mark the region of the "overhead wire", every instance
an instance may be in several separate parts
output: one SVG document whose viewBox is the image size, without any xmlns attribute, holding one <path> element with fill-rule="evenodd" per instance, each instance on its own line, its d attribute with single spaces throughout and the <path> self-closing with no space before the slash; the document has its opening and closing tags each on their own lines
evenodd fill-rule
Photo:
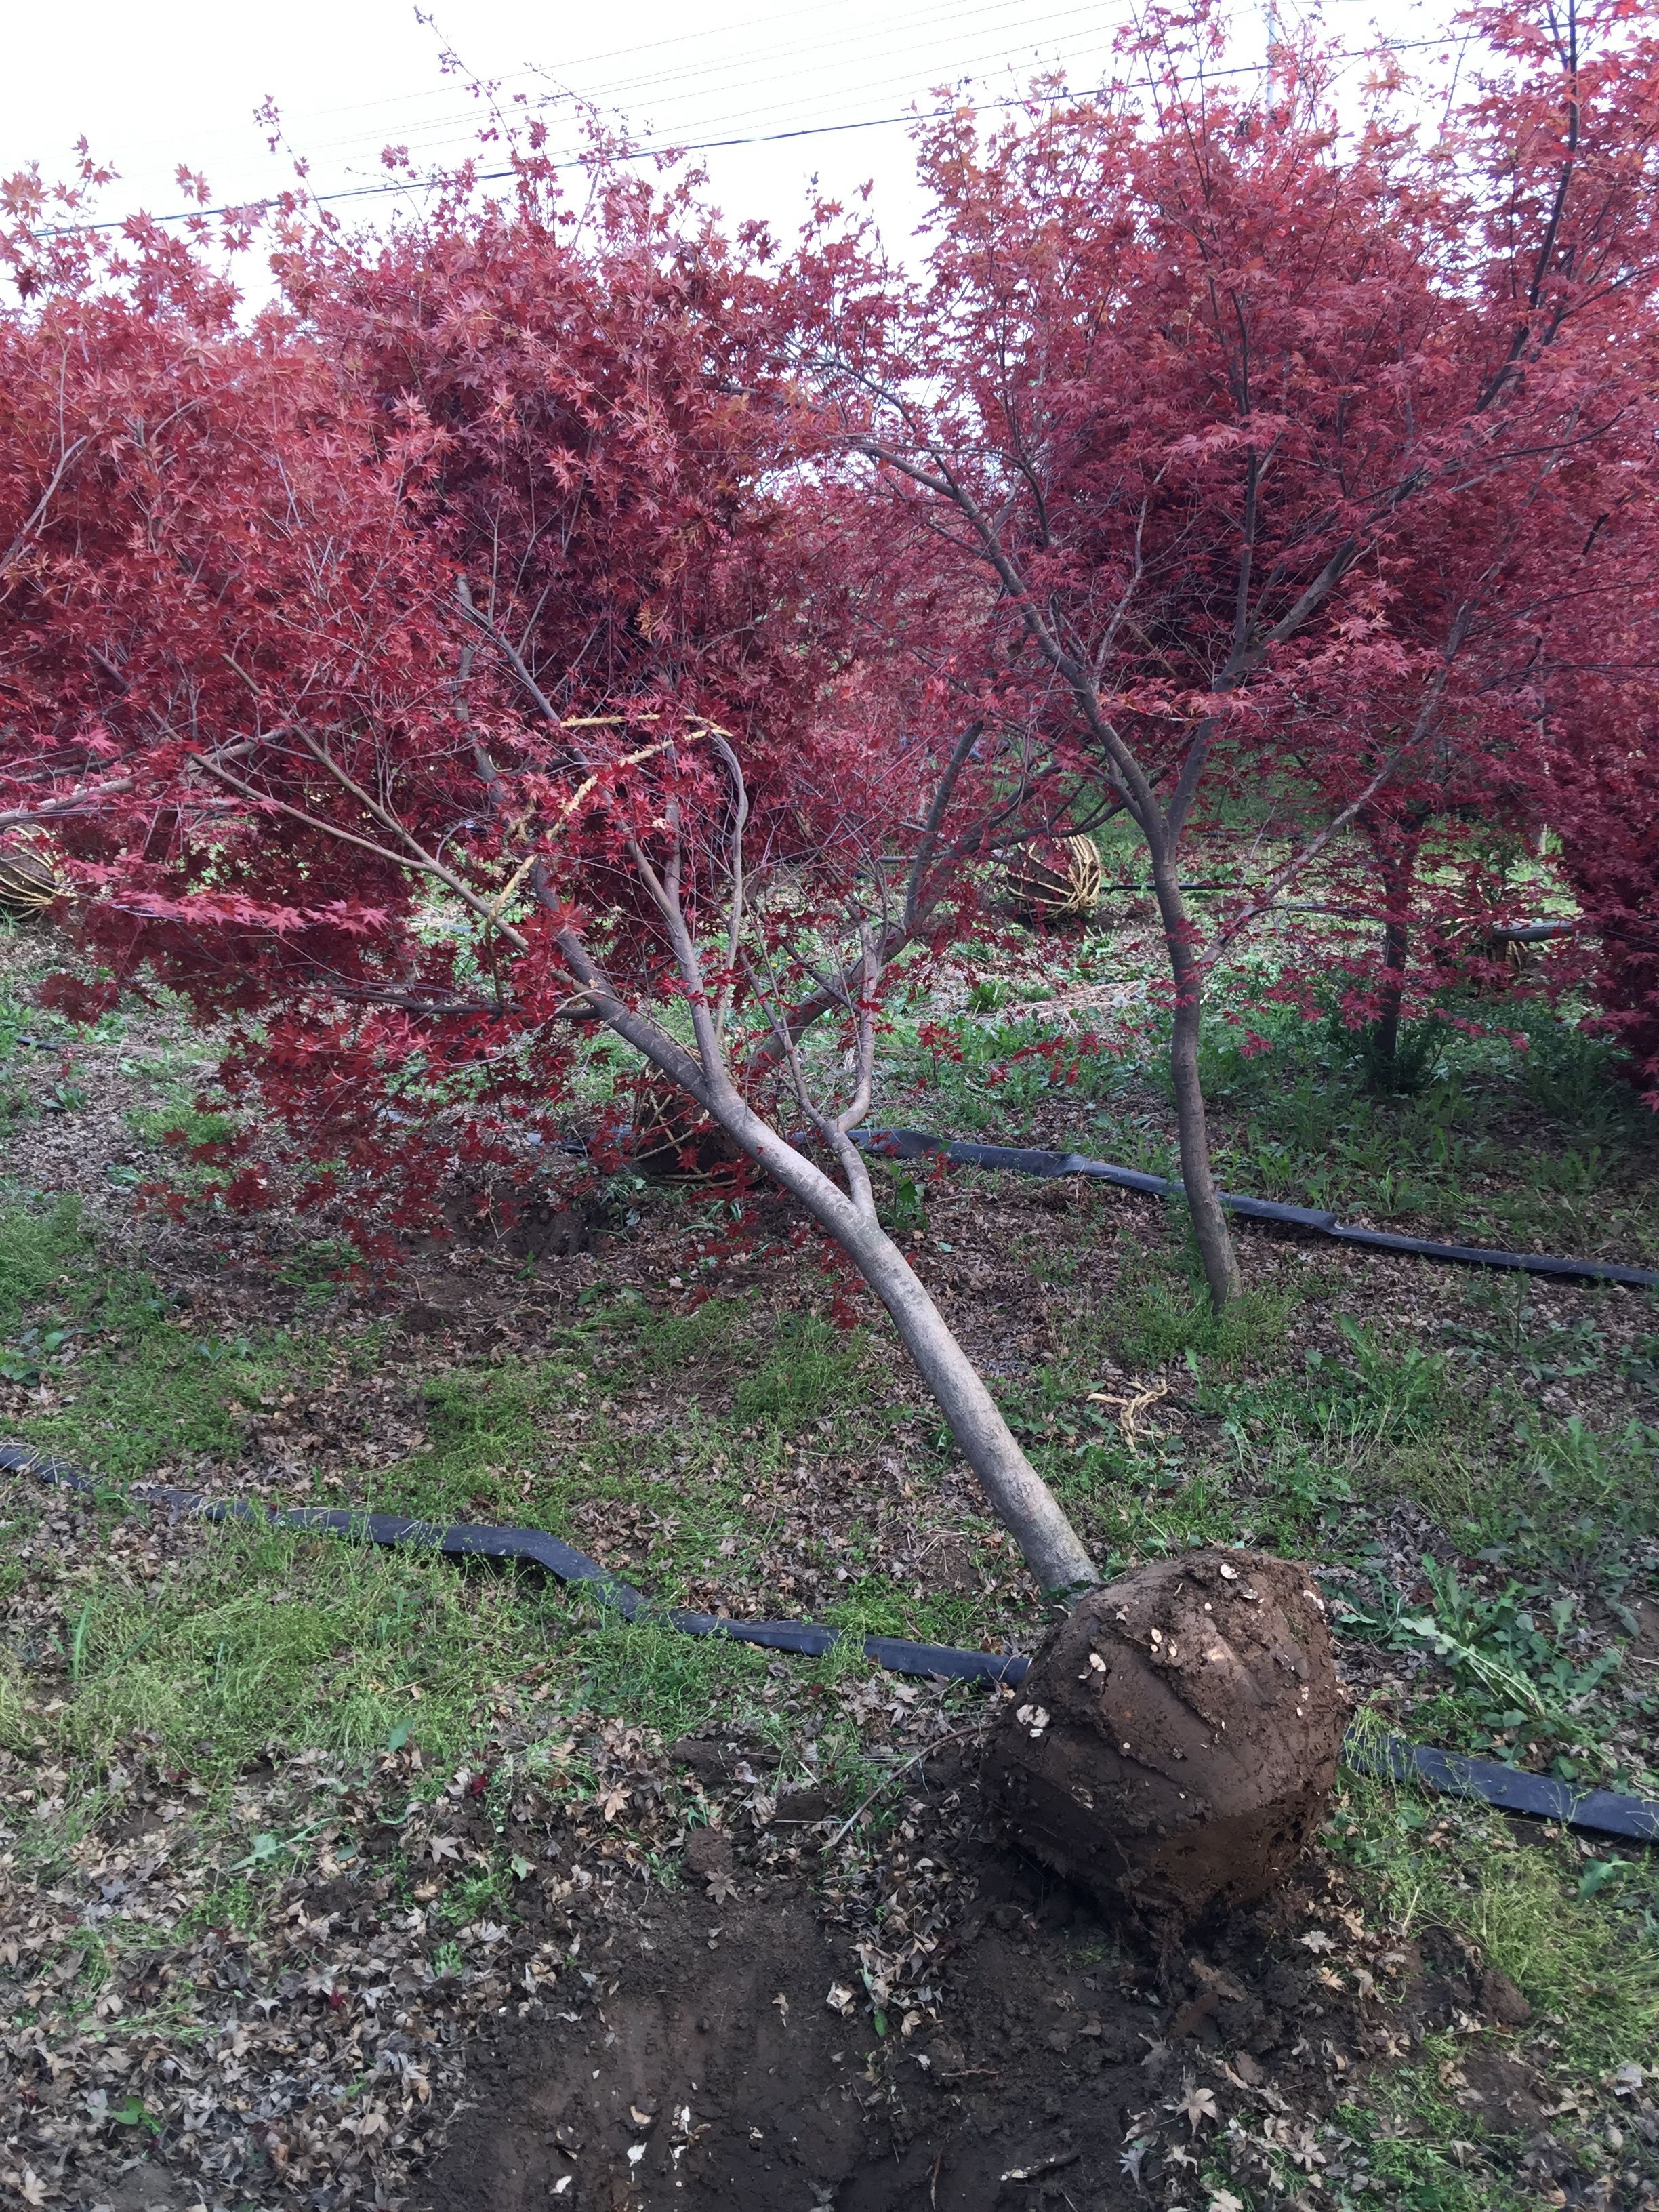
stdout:
<svg viewBox="0 0 1659 2212">
<path fill-rule="evenodd" d="M 808 66 L 819 55 L 846 55 L 845 38 L 832 38 L 792 49 L 781 67 L 757 74 L 753 61 L 727 56 L 685 70 L 667 70 L 656 77 L 616 77 L 597 85 L 580 82 L 577 64 L 561 70 L 569 86 L 540 101 L 531 101 L 531 112 L 578 103 L 672 109 L 732 87 L 763 94 L 769 86 L 789 86 L 805 76 L 823 76 Z M 932 35 L 908 35 L 873 56 L 858 55 L 852 73 L 868 96 L 902 80 L 908 87 L 916 76 L 912 66 L 891 67 L 913 53 L 938 53 L 937 74 L 943 80 L 988 66 L 1013 66 L 1013 52 L 1004 37 L 994 46 L 941 54 Z M 1036 53 L 1052 28 L 1088 18 L 1088 29 L 1072 35 L 1096 50 L 1121 28 L 1124 19 L 1103 22 L 1099 7 L 1068 7 L 1020 24 L 1022 53 Z M 954 9 L 939 9 L 915 17 L 902 28 L 923 33 L 941 20 L 955 28 L 965 21 Z M 422 131 L 442 131 L 473 118 L 474 112 L 430 118 Z M 355 143 L 365 143 L 365 132 L 312 145 L 318 154 Z M 975 15 L 1006 15 L 1007 0 L 994 0 L 994 4 L 970 12 Z"/>
<path fill-rule="evenodd" d="M 856 131 L 944 120 L 967 105 L 975 115 L 1006 112 L 1037 105 L 1088 100 L 1098 89 L 1067 86 L 1048 94 L 1028 92 L 994 100 L 969 100 L 927 110 L 908 109 L 880 116 L 696 139 L 673 136 L 599 152 L 575 149 L 547 156 L 555 167 L 584 167 L 841 136 Z M 43 227 L 32 234 L 41 240 L 119 232 L 141 221 L 155 224 L 202 222 L 216 216 L 251 217 L 293 200 L 319 207 L 431 191 L 447 180 L 441 173 L 423 177 L 404 177 L 320 192 L 296 185 L 278 192 L 154 216 L 140 211 L 101 222 Z M 1404 52 L 1449 46 L 1446 38 L 1380 41 L 1376 47 L 1330 55 L 1333 61 L 1358 63 L 1370 59 L 1377 52 Z M 1273 64 L 1267 62 L 1216 67 L 1173 80 L 1179 85 L 1267 74 Z M 472 172 L 475 184 L 508 181 L 520 173 L 516 166 Z"/>
<path fill-rule="evenodd" d="M 545 83 L 553 74 L 568 77 L 568 86 L 531 104 L 532 111 L 573 103 L 678 105 L 732 82 L 758 88 L 813 73 L 806 66 L 816 55 L 847 52 L 847 41 L 842 35 L 790 48 L 786 66 L 757 76 L 757 57 L 730 54 L 654 76 L 616 77 L 597 84 L 579 81 L 586 61 L 565 63 L 559 71 L 516 71 L 513 82 L 520 84 L 527 74 Z M 1127 16 L 1103 24 L 1097 4 L 1068 8 L 1018 23 L 1021 49 L 1041 46 L 1043 33 L 1081 17 L 1089 18 L 1088 37 L 1097 46 L 1102 28 L 1120 29 Z M 988 4 L 965 11 L 947 6 L 920 10 L 893 27 L 908 34 L 945 22 L 955 29 L 984 16 L 1006 16 L 1019 0 L 988 0 Z M 936 40 L 908 36 L 872 57 L 861 48 L 856 60 L 861 88 L 873 94 L 896 80 L 878 71 L 905 55 L 936 46 Z M 1011 62 L 1012 54 L 1007 42 L 971 53 L 941 53 L 938 67 L 942 77 L 984 65 Z M 371 134 L 359 131 L 338 138 L 307 141 L 312 152 L 319 154 L 370 142 Z M 416 128 L 425 134 L 474 120 L 475 109 L 426 118 Z M 520 90 L 511 96 L 515 103 L 526 99 Z"/>
<path fill-rule="evenodd" d="M 740 83 L 746 90 L 788 86 L 799 76 L 799 59 L 843 49 L 843 38 L 793 49 L 788 66 L 757 76 L 752 58 L 728 57 L 650 77 L 620 77 L 596 86 L 574 82 L 585 62 L 572 62 L 570 88 L 530 105 L 540 115 L 563 105 L 595 108 L 611 103 L 621 112 L 649 106 L 654 112 L 643 119 L 646 134 L 656 143 L 669 143 L 673 132 L 664 112 L 702 100 L 726 84 Z M 1092 7 L 1071 8 L 1019 23 L 1023 40 L 1018 58 L 1006 44 L 939 56 L 938 81 L 985 72 L 1079 64 L 1107 52 L 1130 17 L 1105 17 Z M 696 125 L 702 147 L 725 146 L 732 137 L 768 122 L 773 127 L 749 143 L 777 143 L 790 127 L 821 123 L 826 133 L 875 126 L 888 118 L 847 125 L 816 114 L 826 94 L 821 88 L 798 100 L 751 101 Z M 931 46 L 929 40 L 889 46 L 874 59 L 860 49 L 858 88 L 869 97 L 910 88 L 915 71 L 877 73 L 881 65 Z M 1004 15 L 1012 0 L 989 0 L 989 4 L 964 15 L 948 7 L 915 14 L 896 27 L 908 33 L 944 21 L 955 27 L 978 16 Z M 428 118 L 404 143 L 434 152 L 446 130 L 475 119 L 475 112 Z M 1052 52 L 1042 53 L 1043 34 L 1082 15 L 1091 17 L 1090 28 L 1054 43 Z M 333 151 L 367 140 L 367 134 L 313 144 L 315 152 Z M 1437 40 L 1389 42 L 1392 50 L 1443 44 Z"/>
</svg>

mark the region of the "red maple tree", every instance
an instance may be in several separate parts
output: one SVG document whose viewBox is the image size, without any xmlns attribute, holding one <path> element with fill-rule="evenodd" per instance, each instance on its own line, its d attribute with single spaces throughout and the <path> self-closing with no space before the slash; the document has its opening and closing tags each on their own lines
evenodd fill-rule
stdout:
<svg viewBox="0 0 1659 2212">
<path fill-rule="evenodd" d="M 1214 1303 L 1235 1291 L 1238 1268 L 1212 1172 L 1198 1055 L 1205 980 L 1244 930 L 1354 823 L 1411 822 L 1428 787 L 1486 783 L 1533 708 L 1525 667 L 1540 592 L 1579 558 L 1586 519 L 1583 471 L 1613 477 L 1653 427 L 1656 42 L 1613 0 L 1564 15 L 1504 5 L 1471 15 L 1490 64 L 1441 132 L 1419 130 L 1412 88 L 1390 63 L 1364 121 L 1345 127 L 1316 43 L 1281 50 L 1260 85 L 1205 74 L 1222 41 L 1219 15 L 1154 18 L 1128 43 L 1134 66 L 1098 97 L 1042 96 L 988 140 L 965 110 L 922 132 L 923 170 L 934 194 L 929 281 L 894 307 L 890 281 L 826 252 L 817 366 L 848 446 L 872 463 L 902 526 L 985 580 L 980 678 L 1069 766 L 1085 763 L 1143 837 L 1168 952 L 1182 1175 Z M 1303 819 L 1297 847 L 1205 930 L 1182 887 L 1183 840 L 1218 798 Z"/>
<path fill-rule="evenodd" d="M 1376 1018 L 1369 1042 L 1384 1078 L 1394 1053 L 1412 951 L 1421 951 L 1413 983 L 1425 1004 L 1448 984 L 1507 985 L 1516 950 L 1569 935 L 1595 945 L 1606 1027 L 1625 1041 L 1633 1076 L 1651 1086 L 1658 1035 L 1655 938 L 1641 911 L 1656 892 L 1651 676 L 1659 656 L 1659 556 L 1653 404 L 1659 339 L 1651 306 L 1659 142 L 1659 48 L 1614 10 L 1569 11 L 1558 19 L 1510 9 L 1486 17 L 1489 77 L 1472 101 L 1466 127 L 1491 185 L 1472 208 L 1481 285 L 1464 370 L 1476 420 L 1514 413 L 1534 442 L 1517 452 L 1510 423 L 1493 433 L 1491 476 L 1462 491 L 1443 523 L 1405 538 L 1392 556 L 1390 629 L 1417 646 L 1459 622 L 1464 641 L 1439 702 L 1439 738 L 1404 761 L 1361 816 L 1366 835 L 1348 889 L 1382 924 L 1381 960 L 1357 964 L 1350 1013 Z M 1534 918 L 1528 891 L 1537 870 L 1512 868 L 1518 853 L 1542 850 L 1553 831 L 1583 912 L 1577 925 Z M 1366 702 L 1374 730 L 1400 729 L 1417 710 L 1420 681 Z M 1584 952 L 1572 945 L 1557 980 L 1577 981 L 1586 969 Z M 1331 751 L 1316 740 L 1297 753 L 1316 776 Z M 1327 722 L 1355 712 L 1347 693 L 1322 706 Z M 1417 873 L 1426 839 L 1438 864 L 1431 884 Z"/>
<path fill-rule="evenodd" d="M 104 980 L 60 980 L 59 1003 L 89 1009 L 144 976 L 182 989 L 205 1018 L 246 1015 L 226 1076 L 258 1114 L 225 1170 L 233 1204 L 269 1203 L 279 1129 L 307 1163 L 301 1203 L 409 1220 L 458 1168 L 526 1169 L 561 1134 L 584 1036 L 602 1024 L 797 1199 L 882 1297 L 982 1484 L 1044 1588 L 1093 1579 L 1088 1555 L 878 1214 L 854 1130 L 870 1107 L 878 1019 L 896 950 L 939 936 L 1006 804 L 995 733 L 938 721 L 926 667 L 892 665 L 916 614 L 914 588 L 893 598 L 873 536 L 814 465 L 818 429 L 779 369 L 793 295 L 764 270 L 763 241 L 732 249 L 689 203 L 603 179 L 577 236 L 545 166 L 529 159 L 507 205 L 478 204 L 464 177 L 419 228 L 362 242 L 289 221 L 280 240 L 287 300 L 241 328 L 203 259 L 141 234 L 112 265 L 62 269 L 4 328 L 0 392 L 9 435 L 0 826 L 51 825 L 81 894 L 72 915 Z"/>
</svg>

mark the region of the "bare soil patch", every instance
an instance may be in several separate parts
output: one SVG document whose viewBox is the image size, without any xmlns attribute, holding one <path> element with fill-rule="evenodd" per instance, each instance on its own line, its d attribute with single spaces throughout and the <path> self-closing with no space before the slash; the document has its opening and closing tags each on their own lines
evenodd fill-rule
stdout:
<svg viewBox="0 0 1659 2212">
<path fill-rule="evenodd" d="M 1144 2202 L 1147 2183 L 1190 2172 L 1234 2112 L 1256 2130 L 1313 2141 L 1345 2078 L 1391 2044 L 1380 2006 L 1358 2003 L 1297 1937 L 1316 1915 L 1337 1927 L 1326 1952 L 1352 1942 L 1332 1879 L 1313 1864 L 1260 1911 L 1212 1929 L 1162 1968 L 1121 1943 L 1085 1893 L 988 1840 L 973 1750 L 941 1752 L 862 1887 L 852 1888 L 806 1853 L 775 1887 L 757 1879 L 756 1839 L 743 1838 L 696 1890 L 643 1899 L 612 1920 L 578 1977 L 560 1976 L 560 1994 L 481 2031 L 469 2057 L 467 2098 L 417 2203 L 435 2212 L 514 2211 L 552 2202 L 588 2208 L 732 2207 L 741 2212 L 906 2212 L 921 2206 L 964 2212 L 1012 2203 L 1116 2206 Z M 881 2034 L 854 1994 L 861 1964 L 886 1999 Z"/>
</svg>

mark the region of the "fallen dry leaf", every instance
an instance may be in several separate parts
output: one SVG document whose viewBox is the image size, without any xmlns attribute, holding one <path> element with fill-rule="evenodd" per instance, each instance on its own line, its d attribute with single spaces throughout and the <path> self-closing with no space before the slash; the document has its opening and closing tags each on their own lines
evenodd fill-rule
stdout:
<svg viewBox="0 0 1659 2212">
<path fill-rule="evenodd" d="M 1206 2087 L 1197 2087 L 1189 2082 L 1186 2085 L 1182 2099 L 1172 2108 L 1188 2120 L 1190 2130 L 1195 2134 L 1202 2120 L 1218 2121 L 1220 2116 L 1213 2092 Z"/>
</svg>

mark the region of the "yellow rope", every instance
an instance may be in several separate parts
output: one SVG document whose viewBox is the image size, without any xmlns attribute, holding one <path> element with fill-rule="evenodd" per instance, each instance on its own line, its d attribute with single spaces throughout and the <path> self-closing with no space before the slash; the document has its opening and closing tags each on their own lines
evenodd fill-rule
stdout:
<svg viewBox="0 0 1659 2212">
<path fill-rule="evenodd" d="M 1139 1436 L 1138 1416 L 1151 1406 L 1169 1395 L 1170 1386 L 1166 1379 L 1160 1379 L 1158 1383 L 1143 1391 L 1129 1395 L 1097 1392 L 1088 1394 L 1088 1401 L 1119 1407 L 1119 1424 L 1126 1443 L 1133 1450 L 1136 1448 Z"/>
</svg>

